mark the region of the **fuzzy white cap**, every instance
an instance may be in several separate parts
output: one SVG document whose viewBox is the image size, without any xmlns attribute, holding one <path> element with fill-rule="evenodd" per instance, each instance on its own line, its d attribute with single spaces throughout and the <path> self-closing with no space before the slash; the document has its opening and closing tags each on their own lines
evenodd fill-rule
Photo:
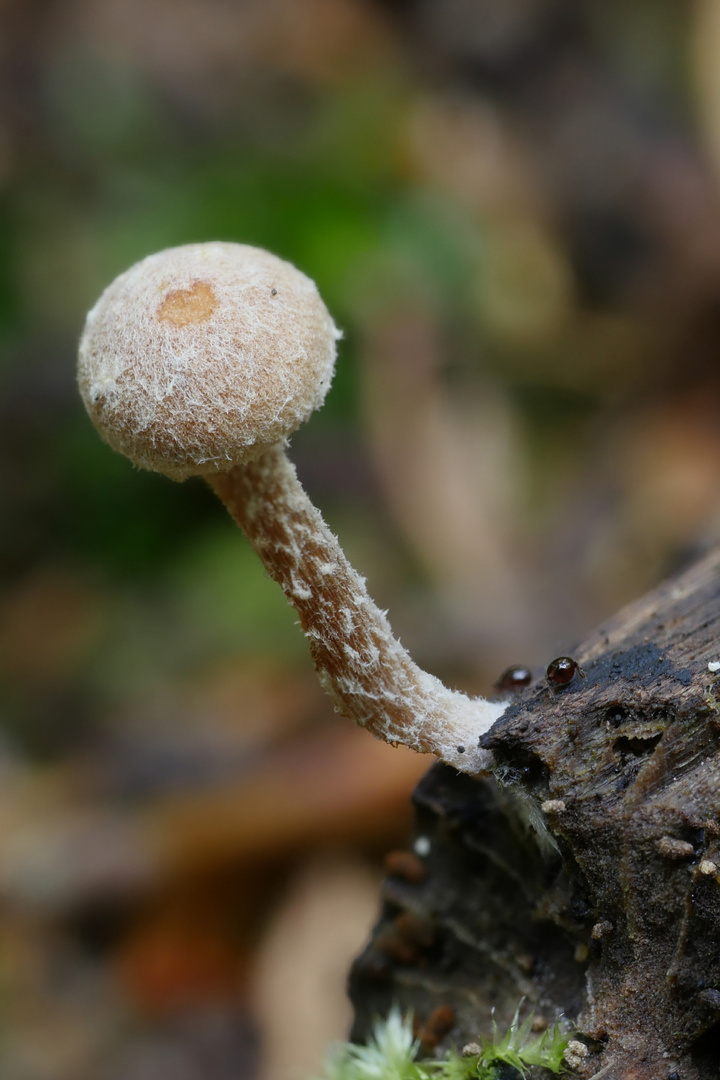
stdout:
<svg viewBox="0 0 720 1080">
<path fill-rule="evenodd" d="M 324 400 L 332 378 L 339 334 L 313 282 L 290 264 L 261 249 L 232 243 L 212 242 L 164 250 L 134 265 L 107 288 L 88 316 L 80 344 L 78 378 L 85 406 L 103 438 L 137 465 L 181 480 L 195 474 L 212 475 L 246 463 L 293 432 Z"/>
</svg>

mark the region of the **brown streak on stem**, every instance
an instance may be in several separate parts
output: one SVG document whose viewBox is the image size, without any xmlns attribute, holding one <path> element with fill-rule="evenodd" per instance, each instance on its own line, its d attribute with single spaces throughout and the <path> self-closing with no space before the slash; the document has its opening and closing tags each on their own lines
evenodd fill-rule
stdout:
<svg viewBox="0 0 720 1080">
<path fill-rule="evenodd" d="M 370 599 L 363 581 L 347 560 L 338 542 L 304 492 L 281 446 L 266 451 L 257 461 L 208 480 L 257 551 L 270 575 L 278 582 L 297 612 L 320 678 L 340 712 L 387 742 L 400 742 L 420 752 L 434 753 L 455 764 L 455 745 L 465 744 L 469 750 L 459 764 L 468 771 L 476 771 L 481 760 L 474 751 L 478 736 L 501 711 L 499 707 L 473 701 L 444 687 L 438 680 L 419 669 L 394 637 L 385 616 Z M 484 724 L 481 711 L 488 710 Z"/>
</svg>

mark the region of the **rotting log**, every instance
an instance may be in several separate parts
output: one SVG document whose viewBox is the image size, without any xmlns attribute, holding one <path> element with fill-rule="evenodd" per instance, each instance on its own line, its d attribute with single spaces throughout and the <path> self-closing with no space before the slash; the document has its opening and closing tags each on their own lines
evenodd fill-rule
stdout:
<svg viewBox="0 0 720 1080">
<path fill-rule="evenodd" d="M 720 670 L 720 548 L 619 613 L 572 654 L 582 669 L 567 686 L 553 690 L 542 677 L 521 694 L 480 742 L 494 754 L 494 776 L 473 779 L 436 764 L 416 788 L 414 855 L 390 856 L 380 920 L 351 973 L 350 985 L 355 1011 L 353 1038 L 363 1040 L 374 1015 L 383 1014 L 393 1001 L 415 1012 L 427 1050 L 466 1043 L 491 1030 L 493 1008 L 499 1027 L 509 1022 L 520 1000 L 535 1011 L 538 1028 L 564 1012 L 589 1050 L 578 1071 L 581 1076 L 609 1080 L 718 1080 L 720 1064 Z"/>
</svg>

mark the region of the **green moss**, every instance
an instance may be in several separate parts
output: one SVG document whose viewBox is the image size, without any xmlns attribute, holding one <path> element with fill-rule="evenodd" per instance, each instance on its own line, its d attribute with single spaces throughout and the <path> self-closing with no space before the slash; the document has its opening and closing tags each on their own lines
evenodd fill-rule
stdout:
<svg viewBox="0 0 720 1080">
<path fill-rule="evenodd" d="M 416 1061 L 420 1043 L 413 1037 L 412 1015 L 403 1017 L 395 1007 L 386 1018 L 376 1022 L 371 1038 L 365 1046 L 348 1043 L 338 1045 L 330 1055 L 324 1080 L 496 1080 L 502 1066 L 511 1066 L 523 1077 L 531 1066 L 538 1066 L 558 1074 L 564 1067 L 564 1055 L 570 1036 L 566 1025 L 558 1023 L 534 1039 L 530 1037 L 533 1018 L 531 1013 L 521 1025 L 517 1011 L 510 1026 L 502 1036 L 493 1021 L 492 1038 L 481 1038 L 477 1053 L 461 1055 L 452 1050 L 444 1060 Z"/>
</svg>

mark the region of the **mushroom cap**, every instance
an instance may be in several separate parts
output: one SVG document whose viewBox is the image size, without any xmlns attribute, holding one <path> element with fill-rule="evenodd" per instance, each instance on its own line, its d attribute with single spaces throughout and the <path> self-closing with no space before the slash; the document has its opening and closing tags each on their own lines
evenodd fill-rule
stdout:
<svg viewBox="0 0 720 1080">
<path fill-rule="evenodd" d="M 211 242 L 166 249 L 135 264 L 108 287 L 88 315 L 80 343 L 78 377 L 81 394 L 90 417 L 106 442 L 139 466 L 177 479 L 224 472 L 254 459 L 272 445 L 285 439 L 323 402 L 332 378 L 338 333 L 314 283 L 294 266 L 263 250 L 235 243 Z"/>
</svg>

